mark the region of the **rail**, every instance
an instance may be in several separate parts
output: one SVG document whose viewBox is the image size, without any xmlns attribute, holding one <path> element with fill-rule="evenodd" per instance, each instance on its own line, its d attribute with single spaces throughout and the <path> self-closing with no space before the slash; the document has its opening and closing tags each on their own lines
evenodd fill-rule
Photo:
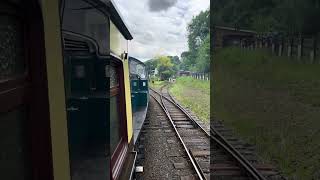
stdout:
<svg viewBox="0 0 320 180">
<path fill-rule="evenodd" d="M 198 123 L 197 122 L 180 104 L 176 102 L 174 98 L 173 99 L 169 92 L 168 93 L 170 99 L 162 94 L 162 93 L 150 88 L 150 90 L 151 90 L 160 96 L 161 100 L 162 101 L 160 105 L 164 108 L 166 113 L 175 129 L 176 132 L 178 133 L 172 120 L 170 115 L 165 106 L 163 102 L 163 98 L 175 105 L 178 109 L 182 111 L 198 128 L 206 134 L 206 136 L 213 140 L 215 142 L 227 152 L 245 169 L 247 174 L 253 178 L 257 180 L 266 180 L 266 179 L 249 161 L 238 151 L 217 131 L 212 127 L 210 127 L 210 134 Z M 179 134 L 179 138 L 185 146 L 185 144 Z M 161 92 L 166 85 L 162 87 L 160 89 Z M 188 151 L 188 155 L 193 156 Z M 196 166 L 200 166 L 196 163 L 195 164 Z M 187 152 L 187 147 L 185 147 L 185 148 Z M 156 101 L 159 103 L 161 102 Z"/>
</svg>

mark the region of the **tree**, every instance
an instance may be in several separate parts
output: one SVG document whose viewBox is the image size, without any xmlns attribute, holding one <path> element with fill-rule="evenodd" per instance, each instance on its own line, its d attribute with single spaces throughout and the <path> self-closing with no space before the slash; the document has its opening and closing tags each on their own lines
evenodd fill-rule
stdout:
<svg viewBox="0 0 320 180">
<path fill-rule="evenodd" d="M 195 63 L 194 55 L 193 57 L 189 51 L 185 51 L 187 52 L 183 52 L 181 55 L 181 59 L 182 61 L 179 67 L 181 71 L 182 70 L 190 70 Z"/>
<path fill-rule="evenodd" d="M 209 72 L 210 70 L 210 34 L 208 34 L 206 38 L 200 47 L 198 51 L 196 67 L 196 70 L 199 72 Z"/>
<path fill-rule="evenodd" d="M 159 73 L 160 79 L 161 80 L 168 80 L 174 73 L 173 68 L 174 64 L 172 63 L 170 58 L 166 56 L 158 56 L 156 59 L 158 62 L 157 68 Z"/>
<path fill-rule="evenodd" d="M 210 47 L 209 24 L 210 21 L 209 16 L 210 9 L 200 12 L 197 16 L 193 17 L 187 28 L 188 32 L 188 41 L 189 51 L 185 52 L 184 51 L 181 55 L 182 62 L 180 65 L 180 69 L 184 70 L 209 72 L 210 51 Z"/>
<path fill-rule="evenodd" d="M 171 62 L 175 65 L 179 65 L 181 62 L 178 56 L 168 56 L 171 60 Z"/>
<path fill-rule="evenodd" d="M 146 66 L 146 70 L 149 72 L 153 70 L 156 70 L 154 69 L 158 67 L 157 66 L 158 63 L 156 59 L 153 59 L 149 60 L 145 62 L 144 62 Z"/>
<path fill-rule="evenodd" d="M 207 11 L 201 11 L 199 15 L 195 16 L 188 25 L 187 29 L 188 31 L 188 42 L 189 50 L 191 53 L 195 53 L 199 47 L 200 45 L 204 40 L 208 34 L 209 32 L 209 10 L 205 10 Z"/>
</svg>

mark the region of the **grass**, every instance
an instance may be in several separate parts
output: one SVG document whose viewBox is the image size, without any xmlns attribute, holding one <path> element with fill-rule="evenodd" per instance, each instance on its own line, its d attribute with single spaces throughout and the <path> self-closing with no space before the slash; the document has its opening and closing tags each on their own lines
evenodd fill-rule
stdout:
<svg viewBox="0 0 320 180">
<path fill-rule="evenodd" d="M 198 80 L 191 77 L 181 77 L 176 79 L 176 83 L 173 84 L 170 89 L 170 93 L 176 97 L 176 98 L 183 106 L 188 108 L 201 120 L 208 123 L 209 122 L 210 110 L 210 81 L 208 81 Z"/>
<path fill-rule="evenodd" d="M 149 83 L 150 87 L 154 88 L 155 89 L 161 89 L 159 88 L 168 83 L 167 81 L 154 81 L 154 83 L 150 82 Z"/>
<path fill-rule="evenodd" d="M 233 127 L 236 132 L 240 136 L 251 143 L 256 145 L 258 154 L 265 160 L 276 165 L 285 175 L 291 179 L 307 180 L 310 179 L 320 179 L 320 86 L 320 64 L 310 64 L 285 57 L 281 57 L 273 56 L 264 51 L 254 51 L 231 48 L 229 49 L 224 49 L 216 53 L 214 57 L 213 92 L 213 108 L 212 110 L 214 119 L 222 119 L 228 126 Z"/>
</svg>

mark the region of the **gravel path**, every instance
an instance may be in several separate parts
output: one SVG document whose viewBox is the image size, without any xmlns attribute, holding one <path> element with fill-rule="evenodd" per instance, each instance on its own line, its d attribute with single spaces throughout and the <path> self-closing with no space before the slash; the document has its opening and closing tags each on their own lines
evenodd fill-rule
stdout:
<svg viewBox="0 0 320 180">
<path fill-rule="evenodd" d="M 151 180 L 154 179 L 160 180 L 165 179 L 180 180 L 180 179 L 184 180 L 195 179 L 193 175 L 194 171 L 186 157 L 186 153 L 184 152 L 183 148 L 175 134 L 171 125 L 165 114 L 161 108 L 153 98 L 150 98 L 149 108 L 148 111 L 144 126 L 138 141 L 138 156 L 137 165 L 142 165 L 144 168 L 144 172 L 137 175 L 137 179 Z"/>
</svg>

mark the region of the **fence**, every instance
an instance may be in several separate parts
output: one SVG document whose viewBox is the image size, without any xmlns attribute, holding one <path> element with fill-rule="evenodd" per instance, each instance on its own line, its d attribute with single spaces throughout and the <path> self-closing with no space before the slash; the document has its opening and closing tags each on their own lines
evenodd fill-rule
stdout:
<svg viewBox="0 0 320 180">
<path fill-rule="evenodd" d="M 253 50 L 258 48 L 262 48 L 267 49 L 273 54 L 279 56 L 295 57 L 299 60 L 303 59 L 307 60 L 311 63 L 319 63 L 320 51 L 320 44 L 316 43 L 318 42 L 317 38 L 309 37 L 305 37 L 283 38 L 277 38 L 269 37 L 267 38 L 260 38 L 250 39 L 252 40 L 245 39 L 241 40 L 240 45 L 240 47 Z"/>
<path fill-rule="evenodd" d="M 193 72 L 192 71 L 191 76 L 196 79 L 209 81 L 210 79 L 210 74 L 208 73 L 201 73 Z"/>
</svg>

